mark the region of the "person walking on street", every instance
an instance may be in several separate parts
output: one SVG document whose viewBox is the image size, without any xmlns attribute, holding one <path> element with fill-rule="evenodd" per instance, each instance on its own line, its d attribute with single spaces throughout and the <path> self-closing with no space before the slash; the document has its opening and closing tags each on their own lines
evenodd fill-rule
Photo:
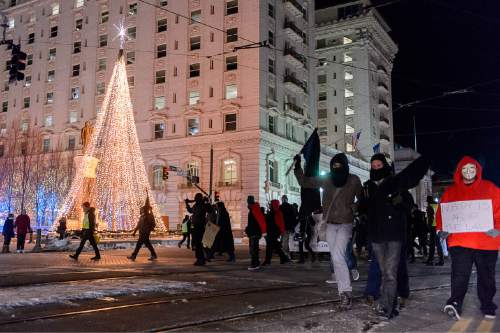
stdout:
<svg viewBox="0 0 500 333">
<path fill-rule="evenodd" d="M 182 222 L 182 233 L 183 237 L 181 241 L 178 243 L 178 247 L 181 248 L 182 244 L 187 240 L 187 246 L 188 250 L 190 247 L 190 243 L 191 225 L 191 219 L 189 215 L 185 215 L 185 216 Z"/>
<path fill-rule="evenodd" d="M 24 253 L 24 251 L 26 236 L 28 233 L 32 233 L 32 230 L 30 224 L 30 219 L 25 210 L 23 209 L 20 215 L 17 216 L 15 221 L 15 225 L 17 237 L 17 253 Z"/>
<path fill-rule="evenodd" d="M 282 212 L 285 224 L 285 230 L 282 235 L 281 242 L 282 248 L 284 252 L 287 256 L 290 256 L 289 245 L 291 235 L 293 237 L 297 221 L 297 213 L 294 207 L 288 202 L 288 198 L 286 195 L 282 195 L 282 201 L 280 207 L 281 212 Z"/>
<path fill-rule="evenodd" d="M 57 232 L 59 235 L 59 240 L 63 240 L 65 237 L 66 232 L 67 228 L 67 222 L 66 217 L 61 217 L 57 228 Z"/>
<path fill-rule="evenodd" d="M 235 252 L 234 239 L 231 224 L 230 217 L 228 212 L 223 202 L 219 200 L 215 205 L 215 207 L 217 212 L 216 217 L 216 223 L 220 228 L 218 233 L 216 237 L 216 241 L 212 249 L 212 253 L 227 253 L 229 257 L 227 261 L 230 262 L 235 262 Z"/>
<path fill-rule="evenodd" d="M 280 263 L 284 264 L 290 261 L 290 260 L 281 248 L 281 244 L 278 239 L 285 231 L 285 224 L 281 210 L 278 208 L 280 207 L 279 200 L 271 200 L 270 207 L 265 219 L 266 220 L 267 236 L 265 237 L 266 241 L 266 253 L 265 260 L 262 265 L 270 265 L 273 253 L 276 252 L 280 257 Z"/>
<path fill-rule="evenodd" d="M 149 198 L 147 198 L 145 206 L 141 207 L 140 212 L 140 216 L 139 221 L 137 225 L 132 234 L 132 236 L 135 236 L 136 232 L 139 231 L 139 238 L 136 245 L 135 249 L 131 255 L 127 257 L 129 259 L 133 261 L 135 260 L 140 249 L 144 244 L 149 250 L 151 255 L 148 260 L 152 261 L 157 259 L 157 255 L 151 243 L 150 238 L 150 234 L 156 228 L 155 218 L 152 212 L 152 209 L 149 203 Z"/>
<path fill-rule="evenodd" d="M 427 250 L 427 225 L 426 225 L 424 213 L 419 209 L 418 205 L 414 204 L 412 209 L 411 218 L 414 229 L 415 234 L 413 240 L 418 237 L 418 247 L 419 253 L 426 257 L 428 253 Z"/>
<path fill-rule="evenodd" d="M 347 156 L 341 153 L 334 156 L 330 162 L 330 173 L 324 177 L 305 177 L 300 164 L 300 155 L 295 157 L 296 164 L 294 172 L 299 184 L 305 188 L 323 188 L 323 218 L 327 223 L 326 237 L 330 252 L 331 261 L 333 265 L 335 274 L 337 281 L 338 291 L 341 297 L 341 308 L 346 310 L 352 308 L 352 289 L 349 269 L 346 260 L 346 250 L 352 235 L 354 216 L 356 209 L 355 199 L 360 197 L 362 190 L 361 182 L 358 176 L 349 173 L 349 166 Z"/>
<path fill-rule="evenodd" d="M 2 253 L 10 253 L 10 245 L 11 239 L 15 236 L 14 229 L 14 215 L 11 213 L 9 213 L 7 218 L 4 222 L 3 231 L 2 229 L 2 234 L 4 238 Z"/>
<path fill-rule="evenodd" d="M 468 287 L 473 264 L 475 264 L 477 275 L 477 293 L 481 304 L 480 309 L 486 319 L 495 319 L 497 306 L 493 301 L 496 291 L 496 282 L 495 273 L 500 243 L 500 189 L 492 182 L 482 179 L 482 166 L 474 159 L 466 155 L 458 164 L 454 177 L 454 184 L 447 188 L 442 197 L 436 215 L 437 220 L 436 227 L 441 238 L 447 238 L 448 245 L 451 258 L 451 294 L 443 310 L 450 316 L 458 320 L 462 314 L 463 303 Z M 481 201 L 490 203 L 493 211 L 485 212 L 493 218 L 493 229 L 483 232 L 470 232 L 450 233 L 445 228 L 445 223 L 442 211 L 443 205 L 459 202 L 467 202 L 471 203 Z M 459 222 L 463 223 L 471 221 Z"/>
<path fill-rule="evenodd" d="M 252 271 L 260 269 L 259 250 L 259 242 L 261 237 L 266 235 L 267 231 L 265 217 L 258 202 L 256 202 L 254 196 L 249 195 L 247 199 L 247 205 L 249 210 L 247 227 L 245 228 L 245 232 L 249 240 L 249 250 L 251 259 L 251 263 L 247 270 Z"/>
<path fill-rule="evenodd" d="M 403 192 L 415 187 L 423 177 L 429 168 L 429 161 L 423 157 L 419 157 L 398 174 L 394 175 L 391 168 L 386 159 L 385 155 L 379 153 L 372 156 L 371 161 L 370 179 L 364 184 L 362 197 L 359 203 L 360 214 L 366 214 L 368 223 L 368 238 L 371 243 L 372 249 L 380 267 L 382 279 L 381 296 L 376 310 L 379 315 L 389 319 L 398 314 L 397 307 L 397 285 L 398 269 L 403 243 L 406 239 L 406 220 L 408 207 L 405 203 Z"/>
<path fill-rule="evenodd" d="M 435 250 L 437 246 L 437 249 L 439 260 L 437 264 L 439 266 L 443 266 L 444 262 L 443 251 L 440 240 L 436 233 L 436 217 L 437 205 L 434 201 L 432 196 L 427 196 L 427 215 L 428 229 L 430 234 L 429 255 L 427 260 L 425 263 L 430 266 L 434 265 L 434 260 Z"/>
<path fill-rule="evenodd" d="M 207 214 L 212 213 L 212 207 L 205 199 L 201 193 L 197 193 L 194 198 L 194 205 L 191 207 L 189 204 L 190 200 L 186 199 L 185 202 L 187 211 L 192 215 L 192 244 L 191 244 L 195 251 L 196 260 L 194 264 L 196 266 L 202 266 L 206 264 L 205 255 L 203 246 L 202 242 L 205 229 L 207 221 Z"/>
<path fill-rule="evenodd" d="M 90 202 L 83 202 L 82 207 L 84 214 L 81 233 L 81 240 L 80 244 L 75 253 L 68 256 L 72 259 L 77 260 L 84 247 L 86 242 L 89 241 L 96 255 L 90 259 L 93 260 L 100 260 L 101 258 L 99 250 L 94 236 L 96 225 L 95 208 L 90 206 Z"/>
</svg>

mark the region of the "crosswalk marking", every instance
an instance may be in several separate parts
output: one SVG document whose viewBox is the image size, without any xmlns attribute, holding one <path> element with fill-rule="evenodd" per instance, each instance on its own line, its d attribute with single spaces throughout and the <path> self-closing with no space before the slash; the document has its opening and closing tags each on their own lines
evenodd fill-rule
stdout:
<svg viewBox="0 0 500 333">
<path fill-rule="evenodd" d="M 469 326 L 472 322 L 472 319 L 461 319 L 453 324 L 453 325 L 448 332 L 459 333 L 461 333 L 466 332 Z"/>
<path fill-rule="evenodd" d="M 476 331 L 477 332 L 492 332 L 493 327 L 495 322 L 494 320 L 482 320 Z"/>
</svg>

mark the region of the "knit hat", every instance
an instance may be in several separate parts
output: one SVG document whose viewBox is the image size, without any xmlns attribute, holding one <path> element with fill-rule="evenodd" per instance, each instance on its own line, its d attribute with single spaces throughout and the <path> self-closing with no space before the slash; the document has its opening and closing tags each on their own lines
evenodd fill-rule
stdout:
<svg viewBox="0 0 500 333">
<path fill-rule="evenodd" d="M 377 153 L 372 156 L 370 162 L 373 162 L 374 160 L 378 160 L 382 162 L 384 165 L 385 166 L 389 166 L 389 165 L 385 156 L 385 155 L 381 153 Z"/>
<path fill-rule="evenodd" d="M 249 204 L 253 204 L 255 203 L 255 199 L 253 195 L 249 195 L 247 198 L 247 203 Z"/>
</svg>

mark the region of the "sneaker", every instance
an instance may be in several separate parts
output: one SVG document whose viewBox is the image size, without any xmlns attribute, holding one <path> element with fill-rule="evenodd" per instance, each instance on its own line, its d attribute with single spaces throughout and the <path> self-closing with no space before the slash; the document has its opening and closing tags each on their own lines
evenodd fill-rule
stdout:
<svg viewBox="0 0 500 333">
<path fill-rule="evenodd" d="M 100 260 L 102 258 L 99 256 L 95 256 L 91 258 L 91 260 L 96 261 Z"/>
<path fill-rule="evenodd" d="M 484 319 L 491 320 L 492 320 L 496 319 L 496 315 L 494 314 L 485 314 L 484 317 Z"/>
<path fill-rule="evenodd" d="M 70 258 L 76 261 L 78 260 L 78 256 L 73 254 L 74 255 L 69 255 Z"/>
<path fill-rule="evenodd" d="M 349 272 L 351 272 L 351 274 L 353 281 L 355 281 L 359 280 L 360 276 L 358 271 L 357 269 L 353 269 Z"/>
<path fill-rule="evenodd" d="M 135 261 L 136 257 L 132 255 L 131 256 L 127 256 L 127 259 L 134 261 Z"/>
<path fill-rule="evenodd" d="M 349 292 L 342 292 L 340 295 L 340 308 L 345 311 L 346 310 L 350 310 L 352 307 L 352 294 Z"/>
<path fill-rule="evenodd" d="M 152 261 L 157 260 L 157 256 L 155 255 L 156 256 L 151 256 L 147 259 L 150 261 Z"/>
<path fill-rule="evenodd" d="M 260 269 L 262 267 L 258 266 L 250 266 L 249 268 L 248 266 L 248 271 L 255 271 Z"/>
<path fill-rule="evenodd" d="M 461 319 L 458 308 L 458 304 L 455 302 L 451 303 L 453 304 L 448 304 L 444 307 L 443 312 L 445 312 L 447 315 L 456 320 L 460 320 Z"/>
<path fill-rule="evenodd" d="M 334 273 L 331 274 L 331 279 L 326 280 L 325 282 L 328 284 L 336 284 L 337 282 L 336 277 Z"/>
</svg>

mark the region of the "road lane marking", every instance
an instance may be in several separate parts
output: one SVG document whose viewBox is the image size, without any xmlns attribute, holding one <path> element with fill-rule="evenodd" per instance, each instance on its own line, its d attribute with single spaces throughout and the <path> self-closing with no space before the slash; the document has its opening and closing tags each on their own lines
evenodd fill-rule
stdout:
<svg viewBox="0 0 500 333">
<path fill-rule="evenodd" d="M 495 322 L 495 320 L 482 320 L 476 331 L 477 332 L 492 332 L 493 327 Z"/>
<path fill-rule="evenodd" d="M 472 319 L 461 319 L 453 324 L 453 325 L 448 332 L 458 333 L 462 333 L 467 331 L 468 328 L 472 322 Z"/>
</svg>

